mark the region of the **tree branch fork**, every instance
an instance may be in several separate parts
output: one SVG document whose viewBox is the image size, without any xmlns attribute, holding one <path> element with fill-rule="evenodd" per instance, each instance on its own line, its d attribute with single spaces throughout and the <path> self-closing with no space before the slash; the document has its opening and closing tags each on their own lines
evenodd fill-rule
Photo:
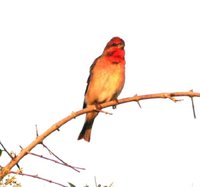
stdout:
<svg viewBox="0 0 200 187">
<path fill-rule="evenodd" d="M 66 117 L 54 124 L 44 132 L 40 135 L 37 136 L 35 140 L 34 140 L 25 148 L 20 151 L 19 154 L 12 158 L 10 162 L 5 166 L 1 168 L 0 169 L 0 180 L 2 180 L 11 170 L 14 166 L 18 164 L 21 159 L 28 154 L 29 154 L 32 149 L 43 142 L 43 140 L 55 131 L 60 129 L 63 125 L 75 118 L 86 113 L 98 110 L 100 113 L 101 111 L 102 110 L 97 109 L 95 105 L 75 112 L 73 112 L 68 116 Z M 194 108 L 193 97 L 200 97 L 200 93 L 191 91 L 185 92 L 167 92 L 151 94 L 143 95 L 136 95 L 132 97 L 122 98 L 124 99 L 115 100 L 101 104 L 100 105 L 101 109 L 122 104 L 124 103 L 133 102 L 137 102 L 140 107 L 139 101 L 143 100 L 152 99 L 169 99 L 175 102 L 179 101 L 181 101 L 175 98 L 178 97 L 190 97 L 192 101 L 193 112 L 195 117 L 195 112 Z M 108 113 L 103 111 L 102 111 L 103 113 Z"/>
</svg>

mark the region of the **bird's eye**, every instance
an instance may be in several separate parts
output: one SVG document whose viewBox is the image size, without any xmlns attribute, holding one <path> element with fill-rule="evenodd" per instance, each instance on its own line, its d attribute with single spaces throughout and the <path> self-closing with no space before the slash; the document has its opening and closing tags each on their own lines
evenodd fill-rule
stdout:
<svg viewBox="0 0 200 187">
<path fill-rule="evenodd" d="M 117 46 L 118 44 L 117 43 L 113 43 L 112 46 Z"/>
</svg>

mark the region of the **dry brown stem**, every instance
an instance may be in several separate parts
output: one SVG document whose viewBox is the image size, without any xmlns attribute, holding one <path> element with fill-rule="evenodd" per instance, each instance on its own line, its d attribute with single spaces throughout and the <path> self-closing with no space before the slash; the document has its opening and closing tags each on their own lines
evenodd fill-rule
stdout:
<svg viewBox="0 0 200 187">
<path fill-rule="evenodd" d="M 36 139 L 32 142 L 25 148 L 20 151 L 18 155 L 11 160 L 5 167 L 1 168 L 0 175 L 0 180 L 11 171 L 12 168 L 26 155 L 36 146 L 41 143 L 44 139 L 62 126 L 69 121 L 83 114 L 96 110 L 96 106 L 92 106 L 87 108 L 74 112 L 70 115 L 59 121 L 53 125 L 48 129 L 40 135 L 36 137 Z M 148 99 L 169 99 L 173 101 L 177 101 L 176 97 L 189 97 L 191 98 L 196 97 L 200 97 L 200 93 L 190 91 L 188 92 L 182 92 L 162 93 L 153 94 L 141 95 L 135 95 L 135 96 L 112 101 L 106 103 L 100 104 L 101 108 L 104 108 L 121 104 L 134 101 L 137 102 Z"/>
</svg>

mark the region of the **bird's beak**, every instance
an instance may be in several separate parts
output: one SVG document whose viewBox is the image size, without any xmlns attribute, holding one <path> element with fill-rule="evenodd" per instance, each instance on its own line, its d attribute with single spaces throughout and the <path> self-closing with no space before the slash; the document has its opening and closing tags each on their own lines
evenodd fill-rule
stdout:
<svg viewBox="0 0 200 187">
<path fill-rule="evenodd" d="M 118 48 L 123 49 L 125 45 L 122 43 L 120 44 L 118 44 Z"/>
</svg>

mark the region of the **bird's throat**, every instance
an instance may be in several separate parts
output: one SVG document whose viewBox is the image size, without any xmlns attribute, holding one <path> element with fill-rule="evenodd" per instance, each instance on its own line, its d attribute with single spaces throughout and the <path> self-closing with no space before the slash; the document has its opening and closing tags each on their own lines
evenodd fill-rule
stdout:
<svg viewBox="0 0 200 187">
<path fill-rule="evenodd" d="M 107 56 L 109 60 L 110 62 L 111 60 L 111 62 L 116 64 L 124 61 L 125 51 L 122 49 L 117 49 L 119 50 L 109 51 L 111 52 L 107 54 Z"/>
</svg>

